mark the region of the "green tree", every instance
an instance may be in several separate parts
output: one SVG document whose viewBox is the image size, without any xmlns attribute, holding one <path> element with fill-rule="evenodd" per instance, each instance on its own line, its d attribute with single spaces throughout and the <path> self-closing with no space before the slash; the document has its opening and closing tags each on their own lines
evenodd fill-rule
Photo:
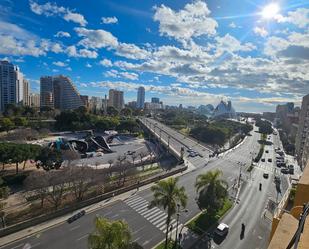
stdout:
<svg viewBox="0 0 309 249">
<path fill-rule="evenodd" d="M 125 108 L 123 108 L 120 113 L 121 115 L 126 116 L 132 116 L 132 109 L 127 107 Z"/>
<path fill-rule="evenodd" d="M 221 208 L 223 207 L 225 199 L 226 199 L 228 194 L 227 189 L 228 185 L 225 181 L 221 179 L 222 173 L 220 170 L 214 170 L 197 176 L 195 186 L 196 190 L 199 194 L 197 202 L 198 205 L 201 210 L 206 210 L 209 214 L 213 214 Z"/>
<path fill-rule="evenodd" d="M 178 178 L 168 178 L 170 179 L 160 181 L 155 185 L 151 187 L 154 197 L 150 204 L 150 208 L 155 206 L 162 207 L 167 212 L 166 225 L 165 244 L 165 248 L 167 248 L 168 242 L 169 229 L 172 216 L 177 212 L 177 204 L 181 205 L 181 207 L 185 208 L 187 203 L 187 196 L 185 192 L 185 188 L 177 186 Z"/>
<path fill-rule="evenodd" d="M 26 118 L 22 117 L 18 117 L 14 118 L 15 127 L 16 126 L 22 126 L 24 127 L 28 125 L 28 122 Z"/>
<path fill-rule="evenodd" d="M 108 106 L 107 109 L 107 114 L 111 116 L 115 116 L 119 115 L 119 111 L 114 107 L 112 106 Z"/>
<path fill-rule="evenodd" d="M 35 160 L 36 160 L 38 169 L 39 168 L 42 167 L 43 169 L 47 171 L 53 169 L 57 169 L 61 166 L 63 159 L 62 161 L 62 156 L 61 152 L 55 149 L 51 149 L 47 147 L 44 147 L 37 156 Z"/>
<path fill-rule="evenodd" d="M 89 249 L 138 249 L 142 247 L 131 241 L 131 233 L 128 224 L 123 221 L 119 220 L 115 221 L 110 221 L 102 217 L 96 217 L 95 222 L 95 231 L 90 234 L 88 238 L 88 245 Z"/>
<path fill-rule="evenodd" d="M 14 128 L 14 124 L 11 120 L 10 118 L 3 118 L 0 120 L 0 124 L 1 128 L 7 132 L 10 132 L 8 131 Z"/>
</svg>

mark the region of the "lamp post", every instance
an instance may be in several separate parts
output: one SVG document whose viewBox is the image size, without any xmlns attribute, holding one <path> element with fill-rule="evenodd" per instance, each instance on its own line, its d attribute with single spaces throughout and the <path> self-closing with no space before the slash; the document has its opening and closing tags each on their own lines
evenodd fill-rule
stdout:
<svg viewBox="0 0 309 249">
<path fill-rule="evenodd" d="M 183 213 L 188 213 L 188 209 L 180 210 L 180 205 L 178 202 L 177 207 L 177 212 L 176 217 L 177 215 L 176 222 L 176 230 L 175 239 L 174 248 L 177 248 L 178 242 L 178 232 L 179 218 L 182 212 Z"/>
</svg>

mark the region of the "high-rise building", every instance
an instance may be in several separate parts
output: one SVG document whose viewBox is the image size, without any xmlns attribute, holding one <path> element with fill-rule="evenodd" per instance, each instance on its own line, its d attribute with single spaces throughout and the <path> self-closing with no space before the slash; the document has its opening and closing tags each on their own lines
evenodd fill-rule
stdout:
<svg viewBox="0 0 309 249">
<path fill-rule="evenodd" d="M 29 82 L 25 79 L 23 79 L 23 105 L 28 106 L 30 106 L 29 92 L 31 91 L 29 91 L 30 87 Z"/>
<path fill-rule="evenodd" d="M 296 152 L 298 161 L 300 165 L 305 166 L 307 162 L 309 159 L 309 94 L 305 96 L 304 95 L 302 102 L 301 110 L 299 114 L 299 121 L 298 130 L 296 138 Z"/>
<path fill-rule="evenodd" d="M 34 93 L 30 93 L 29 98 L 29 106 L 37 108 L 40 107 L 40 94 Z"/>
<path fill-rule="evenodd" d="M 83 102 L 85 107 L 88 109 L 89 107 L 89 97 L 86 95 L 80 95 L 81 98 Z"/>
<path fill-rule="evenodd" d="M 0 111 L 4 111 L 6 105 L 9 104 L 18 104 L 22 103 L 23 97 L 23 76 L 18 67 L 7 61 L 0 61 Z"/>
<path fill-rule="evenodd" d="M 90 99 L 89 104 L 90 109 L 95 112 L 96 111 L 102 110 L 103 108 L 103 99 L 99 97 L 92 96 Z"/>
<path fill-rule="evenodd" d="M 160 103 L 160 99 L 156 97 L 152 97 L 151 99 L 151 103 L 155 103 L 159 104 Z"/>
<path fill-rule="evenodd" d="M 124 107 L 124 104 L 123 91 L 113 90 L 115 89 L 110 89 L 109 92 L 109 106 L 112 106 L 117 109 L 120 110 Z"/>
<path fill-rule="evenodd" d="M 47 107 L 54 108 L 54 92 L 53 81 L 53 77 L 51 76 L 44 76 L 40 78 L 40 107 Z"/>
<path fill-rule="evenodd" d="M 73 84 L 70 78 L 62 75 L 52 77 L 50 76 L 41 77 L 41 108 L 46 106 L 62 110 L 78 109 L 77 108 L 84 105 L 79 93 Z"/>
<path fill-rule="evenodd" d="M 141 86 L 141 87 L 138 88 L 137 97 L 137 107 L 138 109 L 142 109 L 144 108 L 145 98 L 145 88 Z"/>
</svg>

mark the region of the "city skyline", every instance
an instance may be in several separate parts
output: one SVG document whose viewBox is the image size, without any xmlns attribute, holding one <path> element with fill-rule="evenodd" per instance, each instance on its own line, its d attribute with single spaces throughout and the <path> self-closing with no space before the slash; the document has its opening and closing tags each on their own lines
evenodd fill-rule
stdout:
<svg viewBox="0 0 309 249">
<path fill-rule="evenodd" d="M 292 101 L 300 106 L 302 96 L 309 91 L 306 69 L 308 65 L 308 23 L 309 4 L 304 1 L 293 1 L 293 5 L 285 1 L 272 1 L 277 3 L 277 8 L 267 8 L 268 1 L 235 2 L 232 7 L 227 1 L 190 1 L 144 2 L 140 5 L 132 1 L 117 4 L 113 1 L 97 1 L 93 3 L 58 1 L 19 1 L 18 5 L 11 0 L 1 2 L 0 27 L 0 38 L 2 45 L 0 49 L 0 59 L 7 59 L 20 68 L 30 82 L 34 92 L 39 92 L 39 78 L 44 75 L 64 74 L 71 78 L 81 95 L 104 97 L 110 89 L 118 89 L 125 92 L 125 102 L 136 100 L 136 91 L 139 86 L 145 87 L 148 99 L 157 95 L 167 105 L 187 105 L 217 104 L 222 99 L 231 99 L 237 111 L 250 111 L 255 112 L 274 111 L 276 105 Z"/>
</svg>

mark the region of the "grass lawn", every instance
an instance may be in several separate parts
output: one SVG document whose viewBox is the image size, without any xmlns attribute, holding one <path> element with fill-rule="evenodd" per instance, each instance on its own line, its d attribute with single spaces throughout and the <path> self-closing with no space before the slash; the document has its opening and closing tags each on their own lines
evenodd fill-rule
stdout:
<svg viewBox="0 0 309 249">
<path fill-rule="evenodd" d="M 164 245 L 165 247 L 165 241 L 164 241 L 161 243 L 156 247 L 154 248 L 157 249 L 165 249 Z M 173 248 L 174 244 L 174 241 L 169 241 L 167 248 L 168 249 L 174 249 L 174 246 Z M 175 249 L 181 249 L 183 248 L 179 246 Z"/>
<path fill-rule="evenodd" d="M 212 216 L 205 212 L 203 212 L 197 217 L 188 224 L 187 227 L 191 230 L 197 234 L 202 234 L 205 232 L 214 225 L 216 225 L 221 217 L 232 207 L 232 202 L 228 199 L 226 199 L 224 205 L 222 209 L 218 210 L 216 214 Z"/>
</svg>

